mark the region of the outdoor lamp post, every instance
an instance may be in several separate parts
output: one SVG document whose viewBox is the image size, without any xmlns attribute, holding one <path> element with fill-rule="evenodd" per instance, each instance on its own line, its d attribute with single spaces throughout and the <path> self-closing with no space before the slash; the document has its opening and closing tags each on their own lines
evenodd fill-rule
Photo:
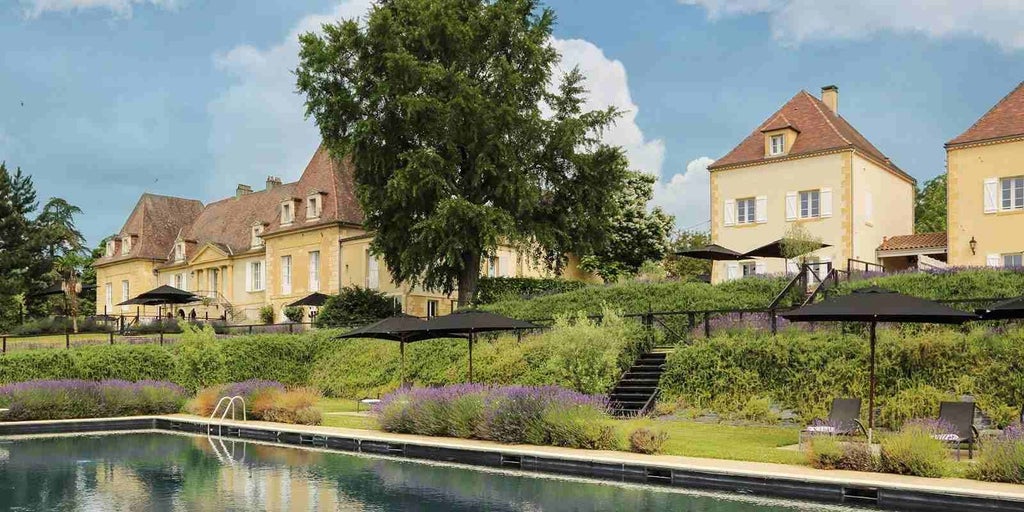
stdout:
<svg viewBox="0 0 1024 512">
<path fill-rule="evenodd" d="M 973 235 L 969 242 L 969 245 L 972 252 L 972 255 L 976 255 L 976 250 L 978 242 Z"/>
</svg>

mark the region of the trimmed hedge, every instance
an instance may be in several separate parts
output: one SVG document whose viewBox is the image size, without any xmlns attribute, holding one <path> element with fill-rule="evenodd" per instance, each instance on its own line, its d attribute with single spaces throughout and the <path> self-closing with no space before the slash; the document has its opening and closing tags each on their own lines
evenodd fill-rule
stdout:
<svg viewBox="0 0 1024 512">
<path fill-rule="evenodd" d="M 824 416 L 833 397 L 858 396 L 865 400 L 862 410 L 866 417 L 869 379 L 868 366 L 869 348 L 865 333 L 854 330 L 848 335 L 832 329 L 810 332 L 789 329 L 774 337 L 765 332 L 737 329 L 678 347 L 668 359 L 662 381 L 665 400 L 682 400 L 691 405 L 729 415 L 738 415 L 747 404 L 765 399 L 784 408 L 793 409 L 805 419 Z M 981 325 L 967 332 L 943 327 L 880 328 L 877 350 L 877 401 L 883 412 L 876 420 L 880 425 L 895 428 L 910 418 L 937 416 L 938 401 L 968 393 L 976 398 L 980 406 L 1000 426 L 1010 422 L 1024 397 L 1024 380 L 1020 366 L 1024 360 L 1024 328 L 997 330 Z"/>
<path fill-rule="evenodd" d="M 489 304 L 503 300 L 527 299 L 535 296 L 567 292 L 583 288 L 587 286 L 584 282 L 555 278 L 527 278 L 505 277 L 480 277 L 478 284 L 475 299 L 476 305 Z"/>
<path fill-rule="evenodd" d="M 1020 296 L 1024 291 L 1024 270 L 1000 268 L 952 268 L 939 271 L 911 272 L 864 278 L 848 283 L 843 283 L 840 288 L 840 293 L 850 290 L 876 285 L 901 293 L 934 300 L 946 300 L 988 298 L 1006 298 Z M 975 308 L 969 305 L 968 309 Z"/>
</svg>

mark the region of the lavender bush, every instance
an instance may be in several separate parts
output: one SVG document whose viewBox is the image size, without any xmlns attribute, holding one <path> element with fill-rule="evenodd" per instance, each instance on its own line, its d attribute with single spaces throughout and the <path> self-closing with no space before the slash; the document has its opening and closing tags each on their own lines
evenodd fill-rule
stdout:
<svg viewBox="0 0 1024 512">
<path fill-rule="evenodd" d="M 607 449 L 617 447 L 618 441 L 613 430 L 606 422 L 608 403 L 604 397 L 579 393 L 555 386 L 531 387 L 463 384 L 433 388 L 415 388 L 397 391 L 384 397 L 374 411 L 382 429 L 391 432 L 484 439 L 508 443 L 550 444 L 582 448 Z"/>
<path fill-rule="evenodd" d="M 968 473 L 969 478 L 986 481 L 1024 484 L 1024 426 L 1017 424 L 1006 427 L 998 438 L 989 440 L 984 444 L 976 464 L 972 465 Z"/>
<path fill-rule="evenodd" d="M 83 380 L 36 380 L 0 386 L 0 407 L 10 408 L 4 419 L 13 421 L 26 420 L 47 420 L 174 413 L 180 411 L 185 401 L 186 392 L 183 388 L 170 382 L 154 381 L 131 382 L 120 380 L 89 381 Z"/>
</svg>

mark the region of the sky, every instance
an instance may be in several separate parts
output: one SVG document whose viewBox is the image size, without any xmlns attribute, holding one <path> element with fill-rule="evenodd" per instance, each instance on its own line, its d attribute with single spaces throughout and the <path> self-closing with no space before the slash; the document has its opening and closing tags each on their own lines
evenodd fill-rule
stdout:
<svg viewBox="0 0 1024 512">
<path fill-rule="evenodd" d="M 1024 78 L 1024 2 L 1013 0 L 858 0 L 547 0 L 558 17 L 553 43 L 562 55 L 561 70 L 577 66 L 586 74 L 592 108 L 614 105 L 626 112 L 604 139 L 625 148 L 633 167 L 658 176 L 653 204 L 676 216 L 678 228 L 706 229 L 709 217 L 707 165 L 727 152 L 802 88 L 816 95 L 824 84 L 840 88 L 840 113 L 899 166 L 923 182 L 944 171 L 943 143 L 961 133 Z M 318 129 L 303 114 L 303 98 L 295 92 L 293 70 L 297 63 L 297 36 L 334 20 L 363 16 L 372 0 L 5 0 L 0 3 L 0 161 L 33 175 L 40 198 L 63 197 L 85 211 L 77 222 L 91 245 L 118 231 L 143 191 L 208 201 L 231 195 L 239 182 L 261 189 L 268 174 L 295 181 L 318 144 Z"/>
</svg>

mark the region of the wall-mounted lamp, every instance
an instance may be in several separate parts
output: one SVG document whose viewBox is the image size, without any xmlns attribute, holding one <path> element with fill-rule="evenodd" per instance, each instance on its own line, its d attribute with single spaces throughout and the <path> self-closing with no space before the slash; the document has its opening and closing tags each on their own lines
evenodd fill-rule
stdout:
<svg viewBox="0 0 1024 512">
<path fill-rule="evenodd" d="M 977 243 L 978 244 L 977 240 L 972 236 L 971 240 L 969 241 L 969 245 L 972 252 L 972 256 L 976 254 Z"/>
</svg>

